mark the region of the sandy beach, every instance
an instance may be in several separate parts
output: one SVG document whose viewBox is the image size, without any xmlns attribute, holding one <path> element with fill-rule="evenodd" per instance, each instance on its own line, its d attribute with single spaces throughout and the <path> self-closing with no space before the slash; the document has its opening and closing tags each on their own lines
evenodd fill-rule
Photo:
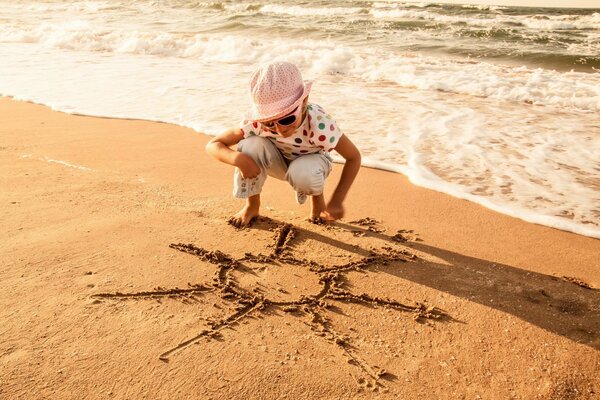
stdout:
<svg viewBox="0 0 600 400">
<path fill-rule="evenodd" d="M 226 219 L 243 205 L 231 197 L 232 167 L 211 160 L 203 149 L 209 138 L 190 129 L 161 123 L 66 115 L 38 105 L 0 98 L 0 212 L 2 224 L 0 250 L 0 399 L 144 399 L 280 399 L 432 398 L 443 399 L 600 399 L 600 241 L 515 219 L 447 195 L 414 186 L 404 176 L 363 167 L 346 201 L 346 218 L 326 227 L 307 223 L 308 205 L 298 206 L 287 183 L 269 179 L 263 193 L 261 217 L 247 230 L 229 226 Z M 337 164 L 326 188 L 331 193 L 342 169 Z"/>
</svg>

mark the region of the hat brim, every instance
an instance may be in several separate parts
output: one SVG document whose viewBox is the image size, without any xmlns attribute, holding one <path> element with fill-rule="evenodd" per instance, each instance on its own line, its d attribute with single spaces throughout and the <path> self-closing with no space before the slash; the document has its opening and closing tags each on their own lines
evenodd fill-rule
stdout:
<svg viewBox="0 0 600 400">
<path fill-rule="evenodd" d="M 274 114 L 268 115 L 261 115 L 258 111 L 253 108 L 249 113 L 249 117 L 247 119 L 258 122 L 262 122 L 276 119 L 284 116 L 290 113 L 296 109 L 309 94 L 312 87 L 313 81 L 304 81 L 304 89 L 302 94 L 294 103 L 282 110 Z"/>
</svg>

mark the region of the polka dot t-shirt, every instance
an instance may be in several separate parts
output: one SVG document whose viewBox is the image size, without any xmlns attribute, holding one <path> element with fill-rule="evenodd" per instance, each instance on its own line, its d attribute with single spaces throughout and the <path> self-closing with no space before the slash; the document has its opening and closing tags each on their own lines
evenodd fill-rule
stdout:
<svg viewBox="0 0 600 400">
<path fill-rule="evenodd" d="M 285 158 L 291 161 L 303 155 L 318 153 L 324 153 L 332 151 L 337 145 L 342 133 L 334 120 L 318 105 L 309 103 L 307 107 L 307 116 L 297 130 L 290 136 L 285 138 L 263 127 L 261 123 L 247 120 L 241 122 L 240 126 L 245 138 L 252 136 L 259 136 L 269 138 L 275 145 Z"/>
</svg>

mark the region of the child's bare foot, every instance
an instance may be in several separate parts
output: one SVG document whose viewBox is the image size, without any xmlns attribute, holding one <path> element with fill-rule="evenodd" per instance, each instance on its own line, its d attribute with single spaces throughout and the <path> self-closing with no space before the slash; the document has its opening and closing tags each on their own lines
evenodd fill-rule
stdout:
<svg viewBox="0 0 600 400">
<path fill-rule="evenodd" d="M 307 220 L 310 222 L 316 225 L 323 225 L 327 224 L 327 220 L 325 218 L 319 217 L 311 217 Z"/>
<path fill-rule="evenodd" d="M 246 205 L 237 213 L 228 220 L 230 224 L 237 228 L 241 228 L 250 225 L 253 220 L 259 215 L 260 201 L 260 195 L 256 195 L 247 199 Z"/>
</svg>

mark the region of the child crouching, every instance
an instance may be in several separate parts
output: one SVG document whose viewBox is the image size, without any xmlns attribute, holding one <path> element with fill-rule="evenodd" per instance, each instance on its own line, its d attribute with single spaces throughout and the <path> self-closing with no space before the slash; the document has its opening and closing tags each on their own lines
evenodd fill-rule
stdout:
<svg viewBox="0 0 600 400">
<path fill-rule="evenodd" d="M 247 226 L 259 213 L 260 203 L 260 193 L 267 176 L 288 181 L 296 193 L 296 201 L 302 205 L 310 195 L 311 201 L 310 221 L 316 222 L 336 220 L 344 216 L 343 203 L 360 167 L 361 157 L 356 147 L 339 129 L 335 121 L 320 106 L 307 102 L 313 82 L 304 82 L 296 65 L 284 62 L 276 62 L 261 66 L 252 74 L 250 82 L 253 105 L 248 119 L 243 121 L 239 127 L 231 128 L 210 140 L 205 150 L 216 159 L 237 167 L 234 174 L 234 197 L 246 199 L 246 205 L 230 220 L 235 227 Z M 331 157 L 328 153 L 335 149 L 346 161 L 339 181 L 330 200 L 326 203 L 323 195 L 324 183 L 332 169 Z M 229 148 L 237 143 L 237 151 Z"/>
</svg>

